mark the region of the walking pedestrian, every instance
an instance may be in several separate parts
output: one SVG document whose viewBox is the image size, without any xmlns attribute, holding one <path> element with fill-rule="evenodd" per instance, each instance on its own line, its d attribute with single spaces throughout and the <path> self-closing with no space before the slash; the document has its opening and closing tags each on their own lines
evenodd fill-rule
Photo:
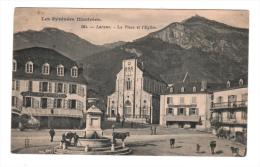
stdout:
<svg viewBox="0 0 260 167">
<path fill-rule="evenodd" d="M 151 125 L 150 129 L 151 131 L 151 135 L 153 135 L 153 127 Z"/>
<path fill-rule="evenodd" d="M 124 128 L 124 126 L 125 118 L 123 114 L 122 119 L 122 128 Z"/>
<path fill-rule="evenodd" d="M 49 131 L 50 137 L 51 138 L 50 141 L 53 142 L 53 139 L 55 135 L 55 131 L 52 127 Z"/>
</svg>

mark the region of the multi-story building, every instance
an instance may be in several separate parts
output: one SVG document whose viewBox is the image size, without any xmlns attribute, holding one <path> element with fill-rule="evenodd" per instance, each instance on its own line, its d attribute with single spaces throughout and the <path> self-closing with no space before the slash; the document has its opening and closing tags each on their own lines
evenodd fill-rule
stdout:
<svg viewBox="0 0 260 167">
<path fill-rule="evenodd" d="M 166 93 L 160 97 L 160 125 L 165 126 L 170 126 L 182 128 L 199 128 L 204 129 L 210 127 L 210 123 L 209 119 L 210 115 L 210 107 L 212 95 L 211 90 L 210 92 L 206 81 L 202 81 L 201 83 L 176 83 L 168 87 Z"/>
<path fill-rule="evenodd" d="M 235 134 L 235 132 L 245 132 L 247 127 L 247 95 L 248 97 L 247 79 L 245 78 L 241 78 L 241 79 L 233 81 L 227 81 L 226 86 L 224 89 L 217 90 L 213 92 L 214 99 L 212 105 L 211 112 L 212 110 L 212 126 L 218 126 L 215 128 L 220 129 L 218 128 L 223 129 L 231 132 L 231 134 Z"/>
<path fill-rule="evenodd" d="M 129 59 L 127 60 L 123 60 L 122 64 L 122 68 L 116 77 L 116 81 L 115 92 L 107 98 L 107 115 L 110 117 L 116 117 L 118 114 L 120 117 L 124 116 L 128 120 L 139 122 L 145 122 L 158 124 L 160 116 L 159 112 L 160 108 L 160 97 L 159 95 L 165 91 L 167 86 L 165 82 L 157 75 L 153 75 L 143 68 L 143 64 L 136 59 Z"/>
<path fill-rule="evenodd" d="M 25 114 L 32 116 L 39 120 L 42 127 L 67 128 L 76 128 L 81 127 L 83 119 L 83 114 L 86 110 L 86 93 L 87 87 L 85 78 L 83 76 L 83 69 L 78 66 L 77 63 L 55 51 L 51 49 L 36 47 L 24 49 L 15 51 L 14 50 L 13 61 L 12 109 L 12 113 Z"/>
</svg>

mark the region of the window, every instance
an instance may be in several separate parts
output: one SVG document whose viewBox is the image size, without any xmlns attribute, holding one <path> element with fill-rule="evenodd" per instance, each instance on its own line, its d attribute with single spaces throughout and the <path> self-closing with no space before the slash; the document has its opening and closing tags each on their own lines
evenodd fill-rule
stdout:
<svg viewBox="0 0 260 167">
<path fill-rule="evenodd" d="M 173 108 L 167 108 L 167 114 L 173 114 Z"/>
<path fill-rule="evenodd" d="M 239 86 L 243 86 L 243 79 L 240 79 L 239 82 Z"/>
<path fill-rule="evenodd" d="M 26 63 L 25 68 L 25 72 L 28 73 L 33 73 L 33 63 L 30 61 Z"/>
<path fill-rule="evenodd" d="M 126 82 L 126 86 L 127 90 L 130 90 L 131 88 L 131 81 L 129 77 Z"/>
<path fill-rule="evenodd" d="M 42 67 L 42 74 L 45 75 L 49 75 L 49 70 L 50 72 L 49 66 L 48 62 L 47 64 L 46 62 Z"/>
<path fill-rule="evenodd" d="M 180 104 L 184 104 L 184 97 L 180 97 Z"/>
<path fill-rule="evenodd" d="M 230 84 L 231 86 L 230 81 L 227 81 L 227 86 L 226 84 L 227 88 L 230 88 Z"/>
<path fill-rule="evenodd" d="M 17 69 L 17 64 L 16 60 L 13 60 L 12 72 L 13 71 L 14 73 Z"/>
<path fill-rule="evenodd" d="M 57 108 L 62 108 L 62 99 L 55 99 L 54 102 L 54 107 Z"/>
<path fill-rule="evenodd" d="M 12 90 L 15 90 L 19 91 L 20 89 L 20 81 L 18 80 L 12 80 Z"/>
<path fill-rule="evenodd" d="M 20 81 L 18 80 L 16 80 L 16 90 L 20 90 Z"/>
<path fill-rule="evenodd" d="M 60 76 L 64 76 L 64 66 L 62 65 L 58 65 L 57 68 L 57 75 Z"/>
<path fill-rule="evenodd" d="M 39 87 L 39 91 L 42 92 L 48 92 L 48 82 L 40 82 Z"/>
<path fill-rule="evenodd" d="M 196 97 L 191 97 L 191 104 L 196 104 L 197 102 Z"/>
<path fill-rule="evenodd" d="M 197 112 L 196 108 L 189 108 L 189 115 L 196 115 L 197 113 Z"/>
<path fill-rule="evenodd" d="M 236 119 L 236 113 L 234 112 L 230 112 L 229 115 L 229 119 Z"/>
<path fill-rule="evenodd" d="M 194 85 L 193 90 L 193 92 L 196 92 L 196 87 Z"/>
<path fill-rule="evenodd" d="M 241 119 L 246 120 L 247 118 L 247 112 L 243 111 L 241 114 Z"/>
<path fill-rule="evenodd" d="M 16 107 L 18 103 L 18 97 L 14 96 L 12 96 L 12 106 Z"/>
<path fill-rule="evenodd" d="M 24 97 L 23 99 L 23 103 L 24 107 L 31 107 L 32 105 L 32 98 L 30 97 Z"/>
<path fill-rule="evenodd" d="M 71 76 L 74 77 L 78 77 L 78 68 L 75 66 L 71 68 Z"/>
<path fill-rule="evenodd" d="M 185 90 L 185 89 L 182 85 L 181 90 L 182 94 Z"/>
<path fill-rule="evenodd" d="M 63 93 L 63 83 L 56 83 L 55 86 L 55 92 L 59 93 Z"/>
<path fill-rule="evenodd" d="M 77 94 L 77 85 L 75 84 L 70 84 L 69 87 L 69 93 L 72 94 Z"/>
<path fill-rule="evenodd" d="M 47 106 L 48 102 L 47 98 L 41 98 L 41 108 L 46 109 L 48 105 Z"/>
<path fill-rule="evenodd" d="M 173 104 L 173 97 L 167 97 L 167 104 Z"/>
<path fill-rule="evenodd" d="M 76 109 L 76 100 L 69 100 L 69 108 L 72 109 Z"/>
<path fill-rule="evenodd" d="M 178 108 L 178 113 L 176 114 L 181 115 L 186 115 L 186 113 L 185 108 Z"/>
</svg>

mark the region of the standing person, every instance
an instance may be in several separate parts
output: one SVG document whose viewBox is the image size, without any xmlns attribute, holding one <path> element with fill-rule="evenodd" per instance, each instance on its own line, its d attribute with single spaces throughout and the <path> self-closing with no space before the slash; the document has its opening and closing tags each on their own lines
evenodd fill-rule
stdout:
<svg viewBox="0 0 260 167">
<path fill-rule="evenodd" d="M 51 137 L 50 141 L 53 142 L 53 139 L 55 135 L 55 131 L 52 127 L 49 131 L 50 137 Z"/>
<path fill-rule="evenodd" d="M 151 135 L 153 135 L 153 127 L 151 126 L 150 125 Z"/>
<path fill-rule="evenodd" d="M 215 152 L 216 145 L 216 141 L 211 141 L 210 144 L 211 154 L 214 154 Z"/>
<path fill-rule="evenodd" d="M 122 121 L 122 128 L 124 128 L 124 126 L 125 118 L 123 114 Z"/>
<path fill-rule="evenodd" d="M 156 125 L 154 128 L 154 135 L 156 135 Z"/>
</svg>

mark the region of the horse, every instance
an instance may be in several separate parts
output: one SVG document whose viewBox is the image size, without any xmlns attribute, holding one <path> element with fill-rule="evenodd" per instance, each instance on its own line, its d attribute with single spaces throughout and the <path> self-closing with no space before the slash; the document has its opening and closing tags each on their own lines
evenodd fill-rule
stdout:
<svg viewBox="0 0 260 167">
<path fill-rule="evenodd" d="M 171 138 L 170 141 L 170 147 L 173 148 L 174 148 L 175 140 L 175 138 Z"/>
</svg>

